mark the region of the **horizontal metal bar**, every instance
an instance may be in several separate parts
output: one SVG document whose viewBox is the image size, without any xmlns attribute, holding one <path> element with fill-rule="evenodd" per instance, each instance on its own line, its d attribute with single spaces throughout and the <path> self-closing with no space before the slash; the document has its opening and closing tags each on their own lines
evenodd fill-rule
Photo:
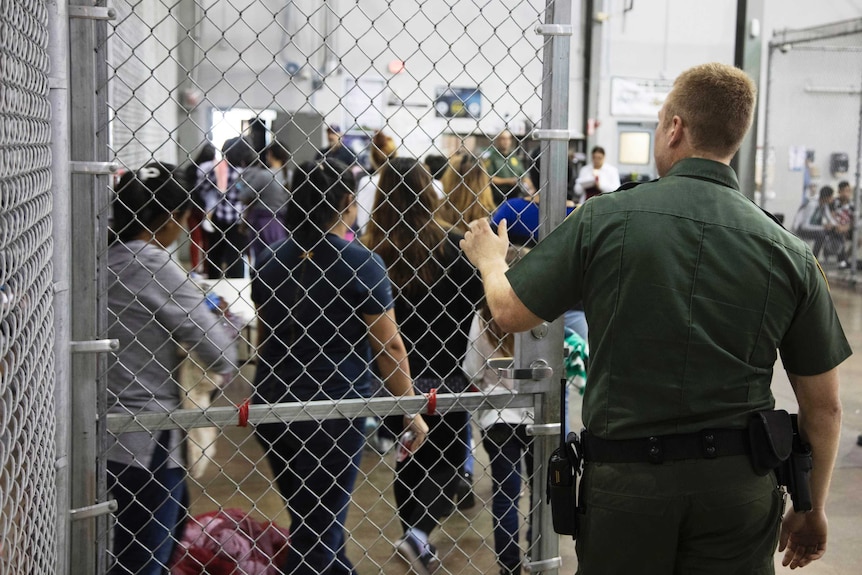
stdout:
<svg viewBox="0 0 862 575">
<path fill-rule="evenodd" d="M 534 140 L 552 140 L 567 141 L 571 140 L 584 139 L 584 133 L 575 130 L 559 129 L 550 129 L 546 130 L 542 129 L 534 129 L 529 136 Z"/>
<path fill-rule="evenodd" d="M 535 573 L 555 569 L 562 567 L 562 561 L 561 557 L 554 557 L 554 558 L 525 563 L 524 567 L 528 572 Z"/>
<path fill-rule="evenodd" d="M 375 416 L 380 417 L 402 414 L 427 413 L 428 401 L 424 396 L 402 397 L 393 397 L 349 399 L 336 401 L 325 401 L 297 402 L 255 405 L 249 407 L 248 424 L 259 424 L 290 421 L 304 421 Z M 106 416 L 106 428 L 112 434 L 139 431 L 151 431 L 180 428 L 185 430 L 202 427 L 230 428 L 238 425 L 238 409 L 234 407 L 210 407 L 205 410 L 197 409 L 182 409 L 167 413 L 149 413 L 133 415 L 112 413 Z M 438 394 L 436 402 L 436 413 L 467 411 L 471 412 L 479 409 L 501 409 L 509 407 L 530 407 L 534 405 L 533 390 L 525 394 L 519 394 L 504 389 L 490 393 L 470 392 L 459 394 Z"/>
<path fill-rule="evenodd" d="M 808 93 L 824 93 L 839 94 L 856 95 L 862 93 L 862 89 L 854 86 L 846 86 L 842 87 L 838 86 L 813 86 L 805 85 L 804 91 Z"/>
<path fill-rule="evenodd" d="M 82 520 L 82 519 L 110 514 L 118 510 L 118 506 L 116 500 L 112 499 L 111 500 L 77 509 L 69 510 L 70 518 L 74 521 Z"/>
<path fill-rule="evenodd" d="M 549 423 L 547 424 L 535 424 L 527 425 L 525 430 L 527 436 L 549 436 L 558 435 L 560 432 L 560 423 Z"/>
<path fill-rule="evenodd" d="M 573 26 L 566 24 L 539 24 L 534 30 L 537 35 L 552 36 L 573 36 Z"/>
<path fill-rule="evenodd" d="M 106 7 L 79 5 L 71 5 L 67 7 L 68 18 L 99 20 L 112 20 L 116 19 L 117 14 L 115 9 L 111 7 Z"/>
<path fill-rule="evenodd" d="M 116 339 L 104 339 L 100 340 L 76 341 L 70 342 L 70 351 L 73 353 L 98 353 L 115 351 L 119 349 L 119 341 Z"/>
<path fill-rule="evenodd" d="M 119 168 L 119 164 L 111 162 L 94 162 L 72 161 L 70 164 L 70 169 L 72 173 L 81 174 L 101 175 L 114 174 Z"/>
</svg>

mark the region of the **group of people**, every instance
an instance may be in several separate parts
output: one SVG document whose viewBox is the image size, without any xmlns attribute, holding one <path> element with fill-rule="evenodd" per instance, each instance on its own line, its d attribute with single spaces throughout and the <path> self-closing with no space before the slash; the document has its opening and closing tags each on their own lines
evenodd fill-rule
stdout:
<svg viewBox="0 0 862 575">
<path fill-rule="evenodd" d="M 221 159 L 216 159 L 216 149 L 206 142 L 186 170 L 186 180 L 193 191 L 189 224 L 191 236 L 190 256 L 192 272 L 211 279 L 244 277 L 246 259 L 253 270 L 268 247 L 282 240 L 287 236 L 283 221 L 288 199 L 287 187 L 289 176 L 290 155 L 281 143 L 274 141 L 257 153 L 243 137 L 227 139 L 221 148 Z M 468 219 L 482 211 L 495 215 L 495 220 L 508 219 L 513 240 L 526 245 L 533 245 L 538 239 L 539 166 L 542 158 L 521 154 L 510 131 L 503 129 L 486 149 L 473 153 L 463 150 L 449 158 L 434 154 L 427 156 L 423 162 L 431 174 L 433 186 L 440 200 L 451 196 L 454 188 L 460 210 L 469 210 Z M 360 167 L 358 155 L 344 143 L 341 127 L 327 124 L 326 131 L 328 145 L 317 153 L 316 159 L 334 160 L 349 166 L 357 177 L 357 221 L 349 235 L 362 235 L 368 222 L 381 169 L 387 160 L 396 156 L 398 144 L 381 130 L 373 135 L 368 150 L 370 170 Z M 570 209 L 597 194 L 611 192 L 621 185 L 618 170 L 605 161 L 605 149 L 597 145 L 591 152 L 591 160 L 575 174 L 572 162 L 567 183 L 567 204 Z M 466 224 L 455 221 L 463 230 Z M 444 215 L 454 217 L 450 209 Z"/>
<path fill-rule="evenodd" d="M 499 385 L 476 349 L 491 356 L 511 347 L 511 337 L 499 332 L 484 306 L 481 280 L 458 246 L 470 221 L 489 217 L 495 209 L 490 177 L 481 158 L 464 150 L 449 159 L 439 182 L 422 161 L 397 155 L 393 140 L 379 132 L 374 139 L 374 172 L 357 184 L 354 169 L 323 152 L 318 160 L 295 166 L 288 186 L 283 186 L 276 167 L 258 164 L 242 141 L 227 141 L 224 161 L 208 160 L 196 167 L 191 193 L 186 191 L 176 167 L 155 162 L 124 175 L 117 185 L 109 266 L 113 276 L 108 300 L 112 316 L 110 332 L 122 345 L 108 372 L 112 412 L 172 411 L 180 405 L 179 387 L 173 377 L 181 346 L 226 385 L 236 368 L 236 349 L 220 317 L 168 251 L 201 201 L 210 203 L 206 220 L 225 234 L 210 245 L 210 251 L 233 238 L 231 230 L 241 217 L 256 234 L 251 295 L 257 310 L 257 360 L 253 402 L 263 404 L 372 397 L 379 381 L 394 396 L 409 396 L 418 393 L 462 393 Z M 333 418 L 322 421 L 291 421 L 258 425 L 255 429 L 291 518 L 291 544 L 282 569 L 287 573 L 353 573 L 353 566 L 345 552 L 344 524 L 366 437 L 362 419 Z M 109 452 L 109 488 L 120 504 L 114 545 L 115 573 L 159 573 L 166 564 L 184 514 L 184 467 L 179 430 L 156 434 L 122 433 Z M 397 460 L 393 490 L 403 534 L 394 547 L 420 575 L 433 572 L 439 562 L 430 534 L 464 494 L 463 483 L 472 444 L 468 412 L 388 417 L 384 426 L 403 440 L 410 455 Z M 529 409 L 482 413 L 478 418 L 491 459 L 494 490 L 495 544 L 503 573 L 519 573 L 522 555 L 518 543 L 521 458 L 530 459 L 530 443 L 524 428 L 533 418 Z M 238 273 L 224 259 L 214 275 Z M 211 202 L 212 189 L 237 192 L 221 193 Z"/>
<path fill-rule="evenodd" d="M 844 180 L 838 183 L 837 194 L 831 186 L 822 186 L 815 196 L 806 194 L 796 218 L 793 231 L 801 238 L 813 242 L 812 249 L 815 257 L 819 257 L 822 249 L 825 258 L 835 254 L 840 269 L 849 268 L 850 243 L 855 220 L 855 209 L 852 188 L 848 181 Z"/>
<path fill-rule="evenodd" d="M 258 311 L 258 365 L 253 383 L 256 404 L 370 397 L 376 378 L 396 397 L 428 392 L 459 393 L 496 386 L 482 359 L 512 351 L 511 335 L 580 308 L 590 323 L 591 363 L 584 401 L 583 472 L 577 509 L 579 573 L 768 573 L 777 542 L 791 568 L 804 566 L 826 552 L 825 506 L 840 427 L 837 366 L 851 353 L 833 307 L 825 279 L 809 249 L 744 198 L 729 164 L 751 122 L 756 90 L 747 75 L 729 66 L 708 63 L 680 74 L 659 114 L 654 153 L 660 180 L 591 198 L 514 266 L 506 218 L 493 231 L 488 220 L 501 202 L 531 192 L 517 163 L 499 147 L 483 159 L 464 151 L 450 159 L 439 191 L 422 161 L 398 156 L 383 136 L 376 137 L 377 169 L 360 188 L 350 167 L 329 154 L 295 167 L 283 211 L 261 201 L 283 226 L 285 236 L 259 251 L 251 294 Z M 228 382 L 237 364 L 229 334 L 167 250 L 182 232 L 191 203 L 172 166 L 154 163 L 124 175 L 117 188 L 109 259 L 111 335 L 121 342 L 108 374 L 111 411 L 132 414 L 177 408 L 176 343 Z M 261 424 L 255 427 L 292 520 L 284 573 L 353 573 L 343 529 L 365 437 L 359 421 L 346 418 Z M 115 573 L 162 573 L 184 512 L 180 432 L 120 433 L 108 454 L 109 488 L 119 504 L 114 538 Z M 395 466 L 393 490 L 402 532 L 394 547 L 417 574 L 429 575 L 440 562 L 430 536 L 452 507 L 468 447 L 468 414 L 449 410 L 441 414 L 409 414 L 387 423 L 401 437 L 404 453 Z M 772 372 L 779 351 L 799 402 L 799 435 L 812 447 L 811 512 L 786 512 L 775 473 L 757 473 L 749 459 L 751 415 L 773 409 Z M 520 572 L 518 509 L 521 460 L 532 470 L 528 410 L 494 410 L 476 415 L 492 468 L 495 549 L 502 574 Z M 217 230 L 241 212 L 239 194 L 211 216 Z M 230 177 L 215 164 L 205 177 L 230 187 Z M 607 179 L 594 164 L 593 188 Z"/>
</svg>

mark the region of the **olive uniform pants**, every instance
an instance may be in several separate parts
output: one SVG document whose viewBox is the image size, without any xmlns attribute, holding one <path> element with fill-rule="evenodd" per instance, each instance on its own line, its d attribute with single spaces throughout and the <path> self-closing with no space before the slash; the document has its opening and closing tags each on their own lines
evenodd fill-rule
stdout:
<svg viewBox="0 0 862 575">
<path fill-rule="evenodd" d="M 647 463 L 587 463 L 581 480 L 579 504 L 583 507 L 576 546 L 579 564 L 577 575 L 757 575 L 774 573 L 774 557 L 784 503 L 773 473 L 763 477 L 755 475 L 746 455 L 719 458 L 668 462 L 658 465 Z"/>
</svg>

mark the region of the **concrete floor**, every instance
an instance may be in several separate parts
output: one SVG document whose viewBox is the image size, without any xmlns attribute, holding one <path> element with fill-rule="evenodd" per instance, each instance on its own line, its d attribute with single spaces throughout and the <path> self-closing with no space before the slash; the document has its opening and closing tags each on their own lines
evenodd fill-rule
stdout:
<svg viewBox="0 0 862 575">
<path fill-rule="evenodd" d="M 862 513 L 862 447 L 856 447 L 856 438 L 862 431 L 862 388 L 856 383 L 862 375 L 862 294 L 837 276 L 833 281 L 833 297 L 849 340 L 857 353 L 841 366 L 842 394 L 844 413 L 842 440 L 828 507 L 830 538 L 826 557 L 805 568 L 806 575 L 856 574 L 862 569 L 862 544 L 858 542 Z M 262 519 L 269 519 L 286 526 L 289 522 L 280 496 L 270 484 L 271 472 L 249 428 L 232 428 L 218 440 L 214 463 L 192 489 L 192 515 L 223 507 L 236 507 L 247 510 Z M 393 552 L 392 543 L 401 533 L 395 517 L 391 488 L 393 455 L 382 456 L 367 448 L 348 520 L 349 554 L 361 575 L 408 573 L 407 567 Z M 441 573 L 465 574 L 497 573 L 491 534 L 490 499 L 490 479 L 483 471 L 488 462 L 483 449 L 478 447 L 475 490 L 478 502 L 474 508 L 451 515 L 431 537 L 442 559 Z M 787 379 L 780 367 L 776 371 L 774 390 L 779 407 L 794 410 L 795 402 Z M 560 544 L 563 566 L 559 573 L 574 573 L 576 566 L 573 543 L 569 537 L 561 537 Z M 247 395 L 249 387 L 239 379 L 231 387 L 230 395 L 235 401 Z M 572 427 L 580 428 L 580 396 L 572 394 Z M 253 367 L 243 368 L 243 376 L 250 377 Z M 776 554 L 776 569 L 781 573 L 780 555 Z"/>
</svg>

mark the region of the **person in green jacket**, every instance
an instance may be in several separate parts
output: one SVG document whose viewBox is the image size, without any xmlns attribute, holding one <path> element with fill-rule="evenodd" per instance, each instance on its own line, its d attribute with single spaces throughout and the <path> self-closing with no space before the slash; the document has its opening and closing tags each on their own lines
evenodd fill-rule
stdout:
<svg viewBox="0 0 862 575">
<path fill-rule="evenodd" d="M 827 539 L 826 501 L 842 423 L 837 367 L 852 353 L 834 309 L 825 277 L 807 245 L 778 224 L 741 193 L 730 162 L 751 124 L 757 94 L 753 81 L 740 70 L 721 64 L 705 64 L 685 71 L 677 78 L 659 114 L 654 151 L 659 180 L 590 199 L 510 270 L 504 260 L 508 242 L 505 223 L 494 233 L 486 221 L 473 222 L 461 246 L 481 273 L 493 318 L 505 331 L 523 331 L 558 317 L 582 299 L 589 325 L 591 361 L 583 406 L 584 473 L 580 480 L 578 553 L 579 574 L 773 573 L 776 544 L 785 552 L 782 563 L 796 569 L 824 556 Z M 757 474 L 748 455 L 746 429 L 753 414 L 775 408 L 771 384 L 779 352 L 798 401 L 800 435 L 811 444 L 813 462 L 810 483 L 813 510 L 803 514 L 790 509 L 781 519 L 785 502 L 774 473 Z"/>
<path fill-rule="evenodd" d="M 531 196 L 536 192 L 523 164 L 516 154 L 513 145 L 513 136 L 508 130 L 504 130 L 497 135 L 492 146 L 486 149 L 482 156 L 485 168 L 491 180 L 495 206 L 501 204 L 504 200 L 518 197 Z"/>
</svg>

